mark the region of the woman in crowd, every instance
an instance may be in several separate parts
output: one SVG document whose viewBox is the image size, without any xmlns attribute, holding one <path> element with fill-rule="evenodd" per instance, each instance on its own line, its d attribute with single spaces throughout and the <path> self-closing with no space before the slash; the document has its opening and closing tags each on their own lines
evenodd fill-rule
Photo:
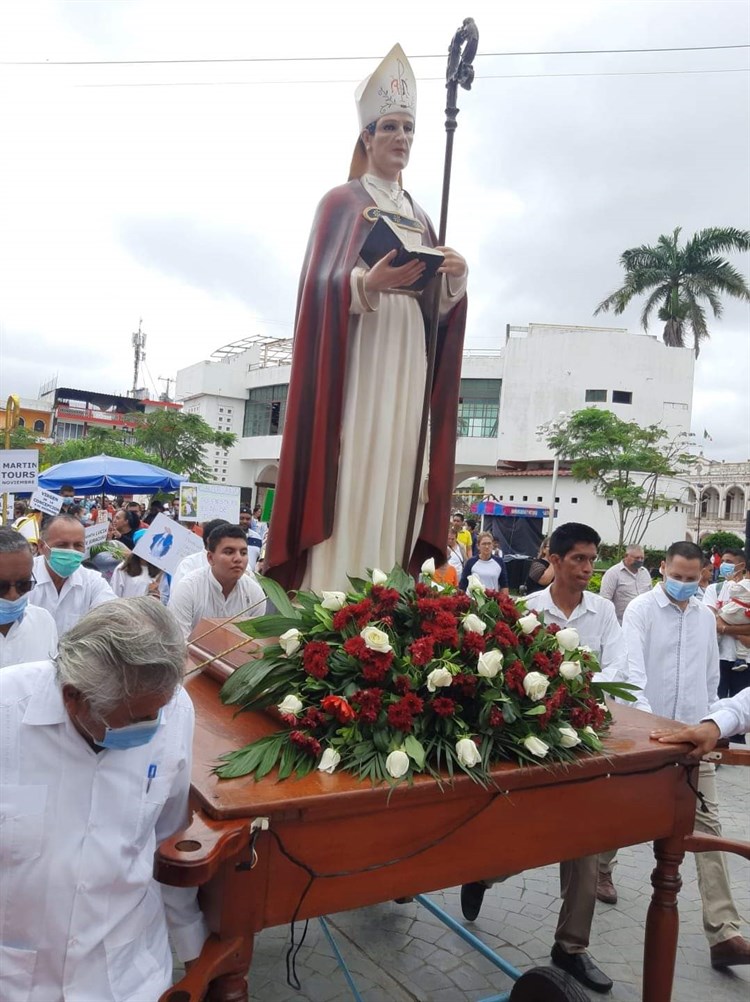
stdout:
<svg viewBox="0 0 750 1002">
<path fill-rule="evenodd" d="M 114 515 L 112 522 L 112 537 L 118 540 L 132 550 L 135 544 L 133 534 L 140 529 L 140 519 L 135 511 L 124 509 L 119 509 Z"/>
<path fill-rule="evenodd" d="M 537 557 L 531 561 L 526 581 L 526 595 L 545 589 L 554 579 L 554 569 L 549 560 L 549 542 L 546 537 L 540 547 Z"/>
<path fill-rule="evenodd" d="M 481 532 L 478 537 L 478 544 L 479 556 L 468 560 L 465 564 L 459 586 L 461 590 L 466 591 L 468 586 L 470 577 L 475 576 L 486 589 L 508 593 L 508 580 L 502 556 L 493 555 L 493 549 L 495 542 L 490 532 Z"/>
</svg>

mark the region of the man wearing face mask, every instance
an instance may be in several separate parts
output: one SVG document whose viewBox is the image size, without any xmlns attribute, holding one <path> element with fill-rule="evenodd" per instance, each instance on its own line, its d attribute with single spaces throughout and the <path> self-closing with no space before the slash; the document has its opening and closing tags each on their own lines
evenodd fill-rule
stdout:
<svg viewBox="0 0 750 1002">
<path fill-rule="evenodd" d="M 624 612 L 630 602 L 639 595 L 652 590 L 651 576 L 644 566 L 644 551 L 641 546 L 631 545 L 626 548 L 625 555 L 621 561 L 608 569 L 602 577 L 599 595 L 613 603 L 618 621 L 622 625 Z"/>
<path fill-rule="evenodd" d="M 750 618 L 745 624 L 731 624 L 723 621 L 719 614 L 723 605 L 730 600 L 731 584 L 743 579 L 745 571 L 745 557 L 742 550 L 729 548 L 722 551 L 719 572 L 719 581 L 708 586 L 705 592 L 704 603 L 715 614 L 720 660 L 720 676 L 718 690 L 719 698 L 733 697 L 750 683 L 750 669 L 735 670 L 738 660 L 744 662 L 744 658 L 738 659 L 737 648 L 738 643 L 750 647 Z"/>
<path fill-rule="evenodd" d="M 639 685 L 636 707 L 687 724 L 696 724 L 707 716 L 716 701 L 719 676 L 719 656 L 714 615 L 696 596 L 701 576 L 703 553 L 696 544 L 682 541 L 671 545 L 661 566 L 663 580 L 659 586 L 633 600 L 625 611 L 623 627 L 628 656 L 628 681 Z M 704 930 L 709 943 L 711 965 L 716 968 L 750 963 L 750 942 L 740 935 L 740 918 L 731 893 L 728 871 L 723 853 L 707 852 L 694 855 L 703 907 Z M 721 836 L 714 767 L 711 763 L 700 762 L 698 788 L 705 800 L 706 808 L 697 802 L 695 831 Z M 607 854 L 601 859 L 600 866 L 614 854 Z"/>
<path fill-rule="evenodd" d="M 92 611 L 61 639 L 58 658 L 9 667 L 0 672 L 0 773 L 5 821 L 0 846 L 3 894 L 0 900 L 0 998 L 4 1000 L 92 1000 L 114 1002 L 157 999 L 172 984 L 172 958 L 167 933 L 178 956 L 188 965 L 200 952 L 207 935 L 194 890 L 157 885 L 151 873 L 156 847 L 187 824 L 194 711 L 182 684 L 186 646 L 173 616 L 149 597 L 120 600 Z"/>
<path fill-rule="evenodd" d="M 107 583 L 99 572 L 81 566 L 85 551 L 85 538 L 84 527 L 77 519 L 63 515 L 52 518 L 43 529 L 39 547 L 39 554 L 34 561 L 33 573 L 36 580 L 36 586 L 30 594 L 30 604 L 46 609 L 55 621 L 58 633 L 61 637 L 92 609 L 104 602 L 112 601 L 116 597 Z"/>
<path fill-rule="evenodd" d="M 16 530 L 0 528 L 0 668 L 21 663 L 52 658 L 57 654 L 57 630 L 51 615 L 45 610 L 28 604 L 29 595 L 35 584 L 33 573 L 33 557 L 29 543 Z"/>
</svg>

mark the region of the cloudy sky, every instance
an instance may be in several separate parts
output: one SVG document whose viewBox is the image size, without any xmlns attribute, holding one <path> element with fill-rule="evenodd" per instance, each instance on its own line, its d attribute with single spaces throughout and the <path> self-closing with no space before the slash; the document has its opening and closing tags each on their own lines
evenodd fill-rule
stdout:
<svg viewBox="0 0 750 1002">
<path fill-rule="evenodd" d="M 419 84 L 418 132 L 405 183 L 437 221 L 442 170 L 445 51 L 463 16 L 473 16 L 481 30 L 475 87 L 461 94 L 447 241 L 465 254 L 471 266 L 469 347 L 500 347 L 507 323 L 549 322 L 640 327 L 638 306 L 619 318 L 592 319 L 595 304 L 620 284 L 619 254 L 681 226 L 686 234 L 707 226 L 750 228 L 749 11 L 747 0 L 591 0 L 453 3 L 416 1 L 367 20 L 362 4 L 279 0 L 263 5 L 242 0 L 26 0 L 0 9 L 0 131 L 4 147 L 0 196 L 0 393 L 35 397 L 40 384 L 56 374 L 61 384 L 123 393 L 132 383 L 131 335 L 141 319 L 148 337 L 145 381 L 156 393 L 179 368 L 208 357 L 215 348 L 253 333 L 289 336 L 299 268 L 315 205 L 323 192 L 344 180 L 357 131 L 352 90 L 396 40 L 412 58 Z M 697 363 L 692 427 L 700 439 L 707 428 L 706 456 L 730 460 L 750 459 L 750 314 L 746 304 L 728 303 Z M 655 48 L 692 51 L 603 52 Z M 747 276 L 748 255 L 734 260 Z"/>
</svg>

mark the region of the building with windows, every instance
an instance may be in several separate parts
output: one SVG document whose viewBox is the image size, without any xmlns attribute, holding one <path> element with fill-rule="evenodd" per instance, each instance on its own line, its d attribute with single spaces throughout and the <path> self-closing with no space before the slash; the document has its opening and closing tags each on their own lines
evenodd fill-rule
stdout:
<svg viewBox="0 0 750 1002">
<path fill-rule="evenodd" d="M 733 532 L 744 539 L 747 513 L 750 508 L 750 461 L 738 463 L 715 462 L 702 458 L 690 472 L 687 499 L 689 507 L 688 528 L 691 539 L 698 541 L 710 533 L 721 531 Z"/>
<path fill-rule="evenodd" d="M 467 349 L 462 362 L 458 419 L 455 485 L 473 477 L 485 478 L 486 491 L 499 499 L 550 505 L 554 457 L 538 433 L 541 424 L 589 405 L 601 406 L 642 425 L 658 423 L 674 434 L 690 432 L 694 358 L 691 350 L 668 348 L 655 337 L 631 334 L 625 329 L 531 324 L 527 327 L 507 327 L 504 343 L 490 350 Z M 186 411 L 200 414 L 212 427 L 236 432 L 239 443 L 229 451 L 208 447 L 207 460 L 217 482 L 236 484 L 252 491 L 252 500 L 261 502 L 265 491 L 276 483 L 291 365 L 291 340 L 255 336 L 223 347 L 209 359 L 178 371 L 176 393 Z M 617 540 L 611 508 L 587 485 L 574 482 L 563 464 L 556 494 L 557 519 L 590 522 L 607 542 Z M 685 537 L 688 508 L 682 501 L 669 511 L 661 512 L 644 542 L 657 546 Z M 676 495 L 687 499 L 687 484 L 673 485 Z"/>
<path fill-rule="evenodd" d="M 36 438 L 32 446 L 39 449 L 53 441 L 52 436 L 53 416 L 51 404 L 42 399 L 19 398 L 19 406 L 17 426 L 24 428 Z M 0 412 L 0 432 L 4 432 L 5 428 L 6 412 L 4 408 Z"/>
</svg>

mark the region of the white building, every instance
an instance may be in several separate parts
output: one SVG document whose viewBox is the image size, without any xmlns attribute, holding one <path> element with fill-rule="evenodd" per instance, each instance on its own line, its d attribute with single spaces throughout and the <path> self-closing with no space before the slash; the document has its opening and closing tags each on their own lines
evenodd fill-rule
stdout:
<svg viewBox="0 0 750 1002">
<path fill-rule="evenodd" d="M 596 404 L 640 425 L 661 424 L 672 434 L 690 431 L 694 357 L 690 349 L 668 348 L 655 337 L 631 334 L 622 329 L 533 324 L 525 328 L 507 328 L 505 343 L 490 351 L 466 350 L 462 364 L 455 485 L 471 477 L 486 477 L 486 491 L 499 499 L 550 505 L 553 455 L 538 435 L 538 426 L 565 413 Z M 291 361 L 291 341 L 252 337 L 222 348 L 210 359 L 177 372 L 177 398 L 184 402 L 184 410 L 201 414 L 212 427 L 236 432 L 239 444 L 226 452 L 210 447 L 207 459 L 217 481 L 253 488 L 253 502 L 276 482 Z M 585 521 L 597 529 L 606 543 L 618 538 L 611 508 L 588 485 L 575 482 L 563 468 L 557 484 L 557 521 Z M 660 514 L 645 538 L 646 545 L 660 546 L 686 536 L 687 506 L 677 504 L 676 509 Z M 687 497 L 687 483 L 675 488 Z"/>
<path fill-rule="evenodd" d="M 699 540 L 708 534 L 718 531 L 733 532 L 741 538 L 745 537 L 747 512 L 750 507 L 750 460 L 742 463 L 731 463 L 710 461 L 702 458 L 690 472 L 687 496 L 690 507 L 688 529 L 691 539 Z"/>
</svg>

